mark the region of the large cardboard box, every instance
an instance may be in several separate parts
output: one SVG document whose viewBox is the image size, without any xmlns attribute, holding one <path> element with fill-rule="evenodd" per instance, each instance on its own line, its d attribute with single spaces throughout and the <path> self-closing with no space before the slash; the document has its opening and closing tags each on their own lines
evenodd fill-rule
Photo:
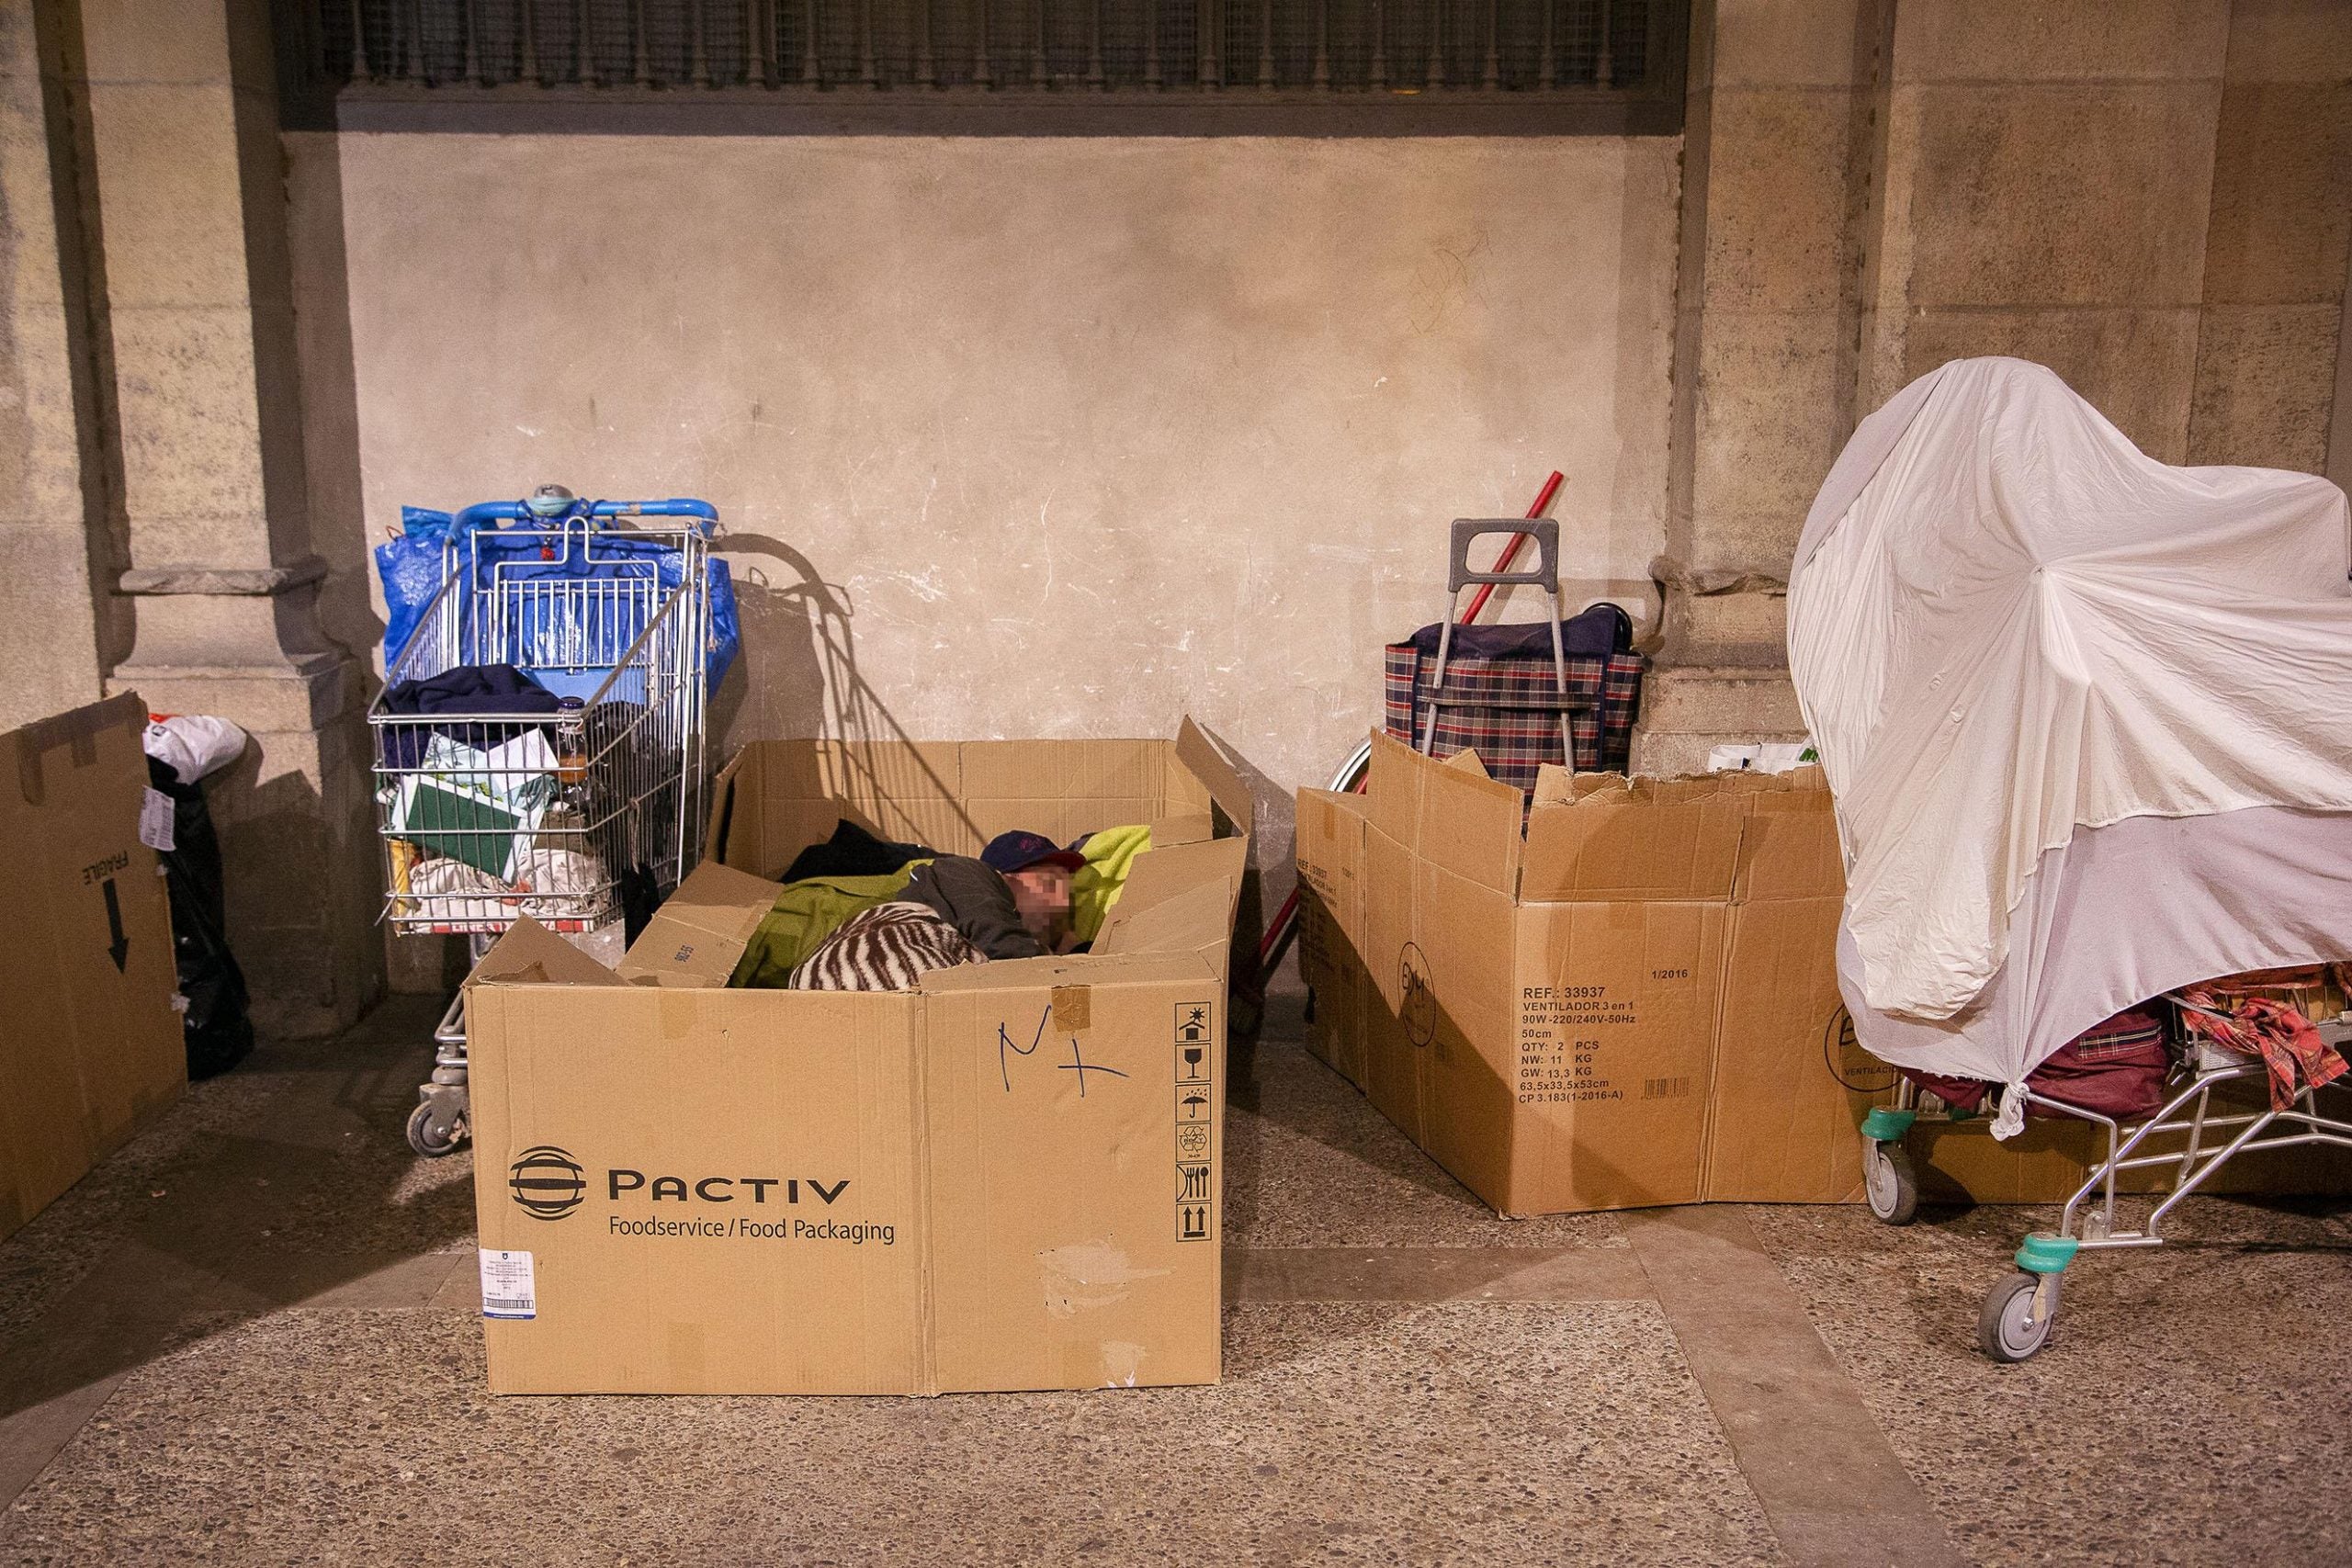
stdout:
<svg viewBox="0 0 2352 1568">
<path fill-rule="evenodd" d="M 1832 799 L 1816 769 L 1657 781 L 1545 770 L 1527 804 L 1465 754 L 1440 763 L 1377 735 L 1365 795 L 1301 790 L 1297 811 L 1305 977 L 1315 993 L 1310 1047 L 1498 1213 L 1526 1214 L 1704 1201 L 1847 1202 L 1863 1199 L 1861 1122 L 1871 1105 L 1892 1102 L 1897 1075 L 1858 1045 L 1836 983 L 1834 951 L 1845 886 Z M 1920 1118 L 1908 1141 L 1923 1195 L 1933 1201 L 2021 1203 L 2064 1200 L 2105 1151 L 2103 1131 L 2084 1122 L 2033 1120 L 2017 1139 L 1994 1141 L 1988 1119 Z M 2234 1162 L 2201 1189 L 2218 1193 L 2352 1191 L 2352 1158 L 2336 1150 L 2296 1149 Z M 2129 1172 L 2121 1190 L 2162 1190 L 2165 1174 Z"/>
<path fill-rule="evenodd" d="M 0 895 L 0 978 L 9 998 L 0 1043 L 0 1236 L 15 1231 L 175 1100 L 186 1086 L 186 1047 L 174 998 L 177 984 L 167 899 L 156 851 L 141 842 L 138 828 L 148 778 L 141 741 L 147 711 L 136 694 L 128 694 L 15 730 L 0 739 L 14 765 L 12 780 L 0 787 L 0 851 L 10 871 Z"/>
<path fill-rule="evenodd" d="M 1378 736 L 1364 795 L 1301 791 L 1298 816 L 1307 980 L 1317 992 L 1311 1045 L 1446 1168 L 1502 1213 L 1529 1214 L 1725 1199 L 1842 1202 L 1860 1193 L 1859 1121 L 1878 1093 L 1852 1088 L 1836 1047 L 1839 1005 L 1830 955 L 1843 875 L 1828 795 L 1816 773 L 1656 781 L 1544 773 L 1532 800 L 1487 776 L 1471 755 L 1438 763 Z"/>
<path fill-rule="evenodd" d="M 1201 1383 L 1219 1376 L 1222 1118 L 1227 943 L 1246 855 L 1247 790 L 1189 721 L 1174 742 L 756 743 L 722 773 L 707 857 L 612 970 L 535 926 L 518 925 L 485 957 L 467 992 L 490 1381 L 497 1392 L 901 1393 Z M 1148 820 L 1155 833 L 1091 955 L 978 964 L 930 974 L 914 993 L 854 994 L 725 989 L 726 978 L 793 856 L 846 816 L 886 836 L 971 854 L 999 830 L 1029 826 L 1065 840 L 1091 829 Z"/>
</svg>

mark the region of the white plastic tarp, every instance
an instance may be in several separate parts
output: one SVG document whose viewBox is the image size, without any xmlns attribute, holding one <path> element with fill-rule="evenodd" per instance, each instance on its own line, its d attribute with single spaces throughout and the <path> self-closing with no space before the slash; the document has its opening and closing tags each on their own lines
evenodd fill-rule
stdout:
<svg viewBox="0 0 2352 1568">
<path fill-rule="evenodd" d="M 1788 633 L 1792 678 L 1837 801 L 1849 881 L 1839 953 L 1842 985 L 1864 1045 L 1899 1066 L 2013 1083 L 2082 1030 L 2160 991 L 2220 974 L 2352 953 L 2352 536 L 2344 493 L 2314 476 L 2245 468 L 2174 468 L 2146 457 L 2049 369 L 2012 358 L 1954 361 L 1914 383 L 1858 429 L 1810 513 L 1791 580 Z"/>
</svg>

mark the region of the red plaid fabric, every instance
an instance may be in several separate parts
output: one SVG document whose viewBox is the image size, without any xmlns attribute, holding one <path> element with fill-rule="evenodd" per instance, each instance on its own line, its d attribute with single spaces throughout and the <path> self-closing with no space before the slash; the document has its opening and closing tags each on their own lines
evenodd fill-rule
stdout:
<svg viewBox="0 0 2352 1568">
<path fill-rule="evenodd" d="M 1439 759 L 1474 749 L 1493 777 L 1532 791 L 1541 764 L 1564 762 L 1557 713 L 1523 705 L 1555 698 L 1555 671 L 1548 652 L 1531 658 L 1452 657 L 1446 671 L 1447 705 L 1439 711 L 1431 750 Z M 1570 716 L 1577 771 L 1625 771 L 1646 661 L 1639 654 L 1569 657 L 1566 665 L 1571 699 L 1594 705 Z M 1388 735 L 1417 745 L 1426 700 L 1431 689 L 1436 659 L 1408 641 L 1385 649 L 1384 725 Z"/>
<path fill-rule="evenodd" d="M 2304 1084 L 2315 1089 L 2332 1082 L 2352 1066 L 2339 1052 L 2323 1041 L 2315 1027 L 2296 1010 L 2262 997 L 2247 997 L 2230 1006 L 2207 989 L 2187 991 L 2183 999 L 2200 1012 L 2199 1026 L 2225 1047 L 2245 1056 L 2259 1056 L 2266 1064 L 2272 1111 L 2282 1111 L 2293 1106 Z"/>
</svg>

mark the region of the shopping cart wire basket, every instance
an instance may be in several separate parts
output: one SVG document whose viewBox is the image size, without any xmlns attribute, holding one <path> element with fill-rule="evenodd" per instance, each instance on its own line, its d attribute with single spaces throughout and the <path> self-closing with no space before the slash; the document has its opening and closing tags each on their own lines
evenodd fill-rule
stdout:
<svg viewBox="0 0 2352 1568">
<path fill-rule="evenodd" d="M 451 514 L 408 510 L 402 535 L 378 552 L 389 603 L 386 684 L 369 709 L 378 823 L 386 855 L 385 918 L 401 933 L 468 936 L 477 961 L 494 939 L 522 917 L 571 934 L 637 926 L 695 863 L 705 807 L 708 696 L 735 652 L 734 601 L 724 564 L 710 554 L 717 513 L 704 501 L 584 502 L 548 490 L 527 502 L 488 502 Z M 436 1066 L 410 1121 L 410 1140 L 421 1154 L 450 1153 L 469 1132 L 464 1029 L 456 1001 L 436 1032 Z"/>
</svg>

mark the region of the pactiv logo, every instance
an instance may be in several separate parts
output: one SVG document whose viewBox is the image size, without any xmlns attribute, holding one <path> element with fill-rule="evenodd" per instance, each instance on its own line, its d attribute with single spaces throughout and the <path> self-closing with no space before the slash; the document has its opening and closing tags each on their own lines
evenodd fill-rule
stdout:
<svg viewBox="0 0 2352 1568">
<path fill-rule="evenodd" d="M 755 1205 L 800 1205 L 804 1192 L 828 1208 L 835 1204 L 851 1183 L 845 1179 L 830 1183 L 813 1179 L 658 1175 L 616 1167 L 604 1173 L 608 1198 L 616 1202 L 626 1196 L 637 1196 L 657 1202 L 665 1200 L 718 1204 L 747 1201 Z M 515 1202 L 535 1218 L 550 1221 L 564 1218 L 581 1206 L 589 1190 L 583 1168 L 569 1152 L 556 1145 L 537 1145 L 524 1151 L 510 1167 L 509 1187 Z"/>
<path fill-rule="evenodd" d="M 583 1169 L 564 1149 L 551 1145 L 537 1145 L 526 1150 L 511 1166 L 509 1186 L 515 1201 L 536 1219 L 553 1221 L 567 1216 L 582 1203 L 587 1189 Z"/>
</svg>

